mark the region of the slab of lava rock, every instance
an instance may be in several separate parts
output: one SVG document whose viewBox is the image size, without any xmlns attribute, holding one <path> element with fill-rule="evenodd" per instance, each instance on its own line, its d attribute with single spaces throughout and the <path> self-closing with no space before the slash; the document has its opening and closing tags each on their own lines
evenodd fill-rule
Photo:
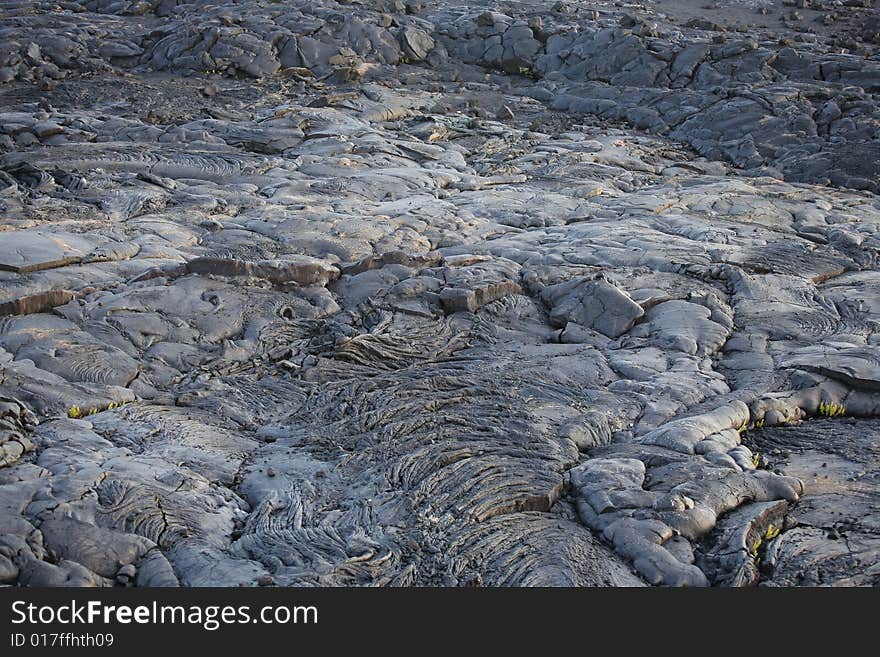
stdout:
<svg viewBox="0 0 880 657">
<path fill-rule="evenodd" d="M 269 0 L 39 0 L 1 3 L 0 33 L 0 583 L 37 586 L 362 585 L 868 585 L 878 583 L 876 456 L 880 382 L 880 12 L 868 2 L 720 1 L 709 19 L 697 0 L 653 0 L 634 8 L 589 1 L 517 2 Z"/>
</svg>

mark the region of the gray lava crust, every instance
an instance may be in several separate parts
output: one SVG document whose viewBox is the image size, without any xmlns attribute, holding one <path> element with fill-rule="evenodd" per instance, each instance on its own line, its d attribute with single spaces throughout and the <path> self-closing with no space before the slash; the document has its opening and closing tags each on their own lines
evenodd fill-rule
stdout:
<svg viewBox="0 0 880 657">
<path fill-rule="evenodd" d="M 640 3 L 417 0 L 12 0 L 0 2 L 0 584 L 27 586 L 726 586 L 877 585 L 880 581 L 880 332 L 880 69 L 880 10 L 867 0 L 646 0 Z"/>
</svg>

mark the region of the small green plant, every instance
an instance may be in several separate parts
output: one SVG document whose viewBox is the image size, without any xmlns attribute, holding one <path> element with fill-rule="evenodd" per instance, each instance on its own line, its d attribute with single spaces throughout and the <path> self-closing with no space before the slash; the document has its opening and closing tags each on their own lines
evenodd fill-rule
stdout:
<svg viewBox="0 0 880 657">
<path fill-rule="evenodd" d="M 845 408 L 843 404 L 838 404 L 834 402 L 821 402 L 818 410 L 820 415 L 822 416 L 831 418 L 845 415 Z"/>
<path fill-rule="evenodd" d="M 758 552 L 763 541 L 760 535 L 752 546 L 750 550 L 750 555 L 754 558 L 758 558 Z"/>
<path fill-rule="evenodd" d="M 756 452 L 753 456 L 752 461 L 753 465 L 756 469 L 760 467 L 761 460 L 760 453 Z"/>
<path fill-rule="evenodd" d="M 125 406 L 132 402 L 129 399 L 124 401 L 114 402 L 109 402 L 106 407 L 102 407 L 94 406 L 84 409 L 78 406 L 72 406 L 68 409 L 67 414 L 69 418 L 76 419 L 83 418 L 81 417 L 94 415 L 105 410 L 111 410 Z"/>
<path fill-rule="evenodd" d="M 749 549 L 749 554 L 759 565 L 761 561 L 761 556 L 759 552 L 763 544 L 772 540 L 780 534 L 781 528 L 777 527 L 771 523 L 765 530 L 763 536 L 759 535 Z"/>
<path fill-rule="evenodd" d="M 748 419 L 745 419 L 739 427 L 738 430 L 739 433 L 743 433 L 747 429 L 748 423 Z"/>
</svg>

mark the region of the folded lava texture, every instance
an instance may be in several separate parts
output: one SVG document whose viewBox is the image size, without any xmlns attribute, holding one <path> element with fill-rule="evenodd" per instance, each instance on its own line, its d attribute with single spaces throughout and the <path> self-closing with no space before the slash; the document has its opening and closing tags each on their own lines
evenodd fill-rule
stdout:
<svg viewBox="0 0 880 657">
<path fill-rule="evenodd" d="M 870 585 L 880 581 L 880 307 L 880 10 L 869 0 L 649 0 L 641 2 L 478 0 L 10 0 L 0 10 L 0 584 L 31 586 L 625 586 Z"/>
</svg>

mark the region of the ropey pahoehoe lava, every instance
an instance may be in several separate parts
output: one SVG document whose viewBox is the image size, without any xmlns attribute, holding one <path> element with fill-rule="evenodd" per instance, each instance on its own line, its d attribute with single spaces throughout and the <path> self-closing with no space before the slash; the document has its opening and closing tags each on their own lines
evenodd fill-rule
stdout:
<svg viewBox="0 0 880 657">
<path fill-rule="evenodd" d="M 10 0 L 0 6 L 0 584 L 31 586 L 410 586 L 877 585 L 880 581 L 880 13 L 872 0 L 457 1 L 448 0 Z"/>
</svg>

